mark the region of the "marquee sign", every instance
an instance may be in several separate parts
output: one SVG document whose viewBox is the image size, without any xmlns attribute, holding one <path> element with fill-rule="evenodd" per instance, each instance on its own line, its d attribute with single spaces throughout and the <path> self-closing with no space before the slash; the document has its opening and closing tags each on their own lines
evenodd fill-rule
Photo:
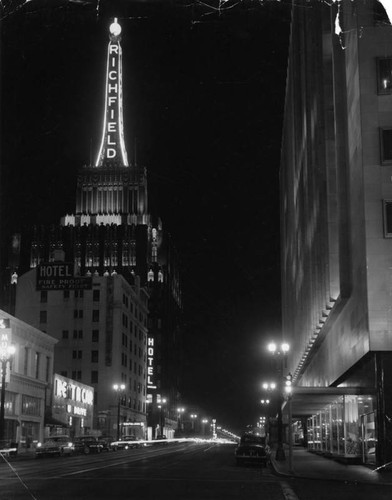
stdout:
<svg viewBox="0 0 392 500">
<path fill-rule="evenodd" d="M 83 276 L 74 276 L 74 264 L 72 263 L 57 262 L 57 263 L 40 264 L 36 269 L 36 290 L 88 290 L 92 288 L 92 277 Z"/>
<path fill-rule="evenodd" d="M 55 374 L 54 378 L 53 397 L 53 416 L 65 423 L 69 423 L 71 417 L 78 417 L 83 418 L 83 426 L 88 427 L 92 427 L 92 422 L 94 395 L 94 388 L 63 376 Z"/>
</svg>

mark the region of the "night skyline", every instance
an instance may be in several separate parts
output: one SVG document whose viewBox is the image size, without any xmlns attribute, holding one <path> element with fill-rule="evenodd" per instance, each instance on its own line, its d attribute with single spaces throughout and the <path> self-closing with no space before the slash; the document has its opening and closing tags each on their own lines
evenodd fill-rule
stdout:
<svg viewBox="0 0 392 500">
<path fill-rule="evenodd" d="M 186 326 L 183 334 L 186 344 L 184 397 L 222 418 L 235 408 L 247 421 L 256 415 L 257 387 L 264 373 L 262 346 L 270 333 L 279 334 L 279 159 L 288 37 L 289 4 L 257 6 L 251 7 L 206 19 L 194 21 L 176 10 L 149 12 L 146 16 L 118 15 L 123 28 L 124 100 L 125 141 L 129 157 L 148 168 L 150 210 L 161 216 L 181 255 Z M 2 145 L 3 225 L 5 234 L 32 223 L 58 223 L 59 217 L 73 211 L 77 169 L 96 155 L 102 118 L 107 16 L 97 17 L 91 6 L 69 5 L 67 11 L 38 11 L 34 15 L 21 12 L 3 20 Z M 45 28 L 36 30 L 43 19 Z"/>
</svg>

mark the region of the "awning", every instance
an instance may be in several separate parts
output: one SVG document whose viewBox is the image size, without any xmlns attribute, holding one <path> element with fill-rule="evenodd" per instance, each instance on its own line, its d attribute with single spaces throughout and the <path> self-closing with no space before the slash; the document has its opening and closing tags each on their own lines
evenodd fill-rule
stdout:
<svg viewBox="0 0 392 500">
<path fill-rule="evenodd" d="M 370 395 L 375 394 L 375 388 L 349 387 L 298 387 L 294 386 L 290 402 L 292 415 L 294 417 L 301 417 L 313 415 L 317 413 L 327 406 L 337 400 L 340 396 L 347 395 Z M 288 406 L 287 400 L 284 409 L 284 413 L 288 413 Z"/>
</svg>

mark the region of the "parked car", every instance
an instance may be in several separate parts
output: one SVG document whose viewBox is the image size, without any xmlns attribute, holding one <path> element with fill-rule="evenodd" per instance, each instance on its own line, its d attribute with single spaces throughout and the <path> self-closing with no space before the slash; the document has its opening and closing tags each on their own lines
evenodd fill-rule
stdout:
<svg viewBox="0 0 392 500">
<path fill-rule="evenodd" d="M 112 442 L 110 446 L 115 450 L 128 449 L 144 446 L 144 442 L 141 442 L 141 438 L 139 438 L 133 435 L 128 435 L 121 437 L 119 441 Z"/>
<path fill-rule="evenodd" d="M 100 453 L 100 452 L 108 449 L 106 443 L 98 437 L 94 436 L 82 436 L 75 438 L 74 443 L 75 448 L 75 452 L 87 454 L 92 453 Z"/>
<path fill-rule="evenodd" d="M 253 433 L 246 433 L 241 437 L 240 442 L 235 451 L 235 457 L 237 465 L 248 463 L 257 463 L 266 466 L 270 460 L 270 448 L 266 442 L 266 437 Z"/>
<path fill-rule="evenodd" d="M 57 436 L 52 436 L 44 440 L 44 442 L 38 442 L 35 454 L 37 458 L 45 456 L 68 456 L 73 454 L 75 450 L 74 445 L 72 441 L 69 436 L 65 435 L 59 435 Z"/>
</svg>

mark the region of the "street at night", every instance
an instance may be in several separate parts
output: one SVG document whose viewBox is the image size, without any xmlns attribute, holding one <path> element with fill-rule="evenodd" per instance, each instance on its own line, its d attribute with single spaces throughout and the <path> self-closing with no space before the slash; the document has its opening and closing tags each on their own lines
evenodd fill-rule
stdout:
<svg viewBox="0 0 392 500">
<path fill-rule="evenodd" d="M 136 449 L 90 455 L 80 455 L 63 458 L 11 460 L 9 464 L 4 461 L 0 464 L 1 500 L 34 500 L 89 499 L 137 499 L 208 500 L 235 499 L 258 500 L 313 500 L 316 496 L 320 500 L 334 499 L 341 500 L 389 499 L 391 484 L 379 485 L 345 481 L 291 478 L 276 475 L 272 466 L 262 467 L 257 465 L 237 466 L 234 460 L 234 444 L 200 443 L 184 443 L 152 446 Z"/>
</svg>

